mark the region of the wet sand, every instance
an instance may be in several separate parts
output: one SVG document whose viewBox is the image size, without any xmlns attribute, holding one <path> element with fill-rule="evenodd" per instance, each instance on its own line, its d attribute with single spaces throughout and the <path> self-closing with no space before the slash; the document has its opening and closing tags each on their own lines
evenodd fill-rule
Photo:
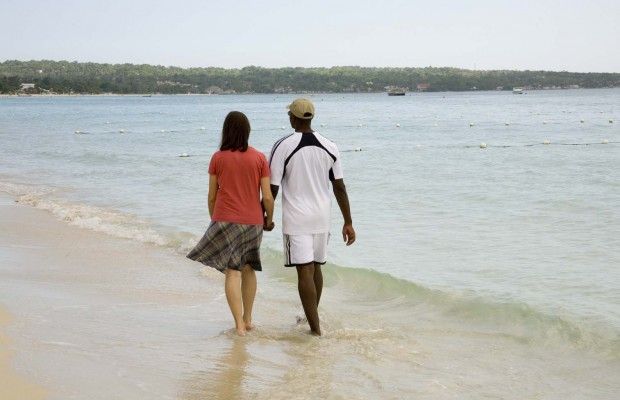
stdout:
<svg viewBox="0 0 620 400">
<path fill-rule="evenodd" d="M 237 339 L 232 331 L 233 323 L 223 293 L 223 274 L 199 265 L 172 251 L 71 226 L 43 211 L 17 204 L 9 195 L 0 194 L 0 307 L 0 399 L 65 399 L 69 398 L 112 399 L 230 398 L 239 391 L 249 350 L 268 354 L 271 360 L 278 360 L 279 344 L 273 341 L 266 344 L 247 338 Z M 264 370 L 266 377 L 280 375 L 271 370 Z"/>
<path fill-rule="evenodd" d="M 23 371 L 17 371 L 12 364 L 13 357 L 15 356 L 14 343 L 7 331 L 14 323 L 14 317 L 5 310 L 0 303 L 0 399 L 22 399 L 26 400 L 37 399 L 41 399 L 45 397 L 46 392 L 42 387 L 27 379 L 27 372 Z M 0 204 L 2 215 L 2 226 L 0 230 L 3 234 L 8 231 L 9 225 L 5 222 L 6 210 L 15 208 L 11 204 L 11 199 L 7 196 L 3 194 L 0 198 Z"/>
<path fill-rule="evenodd" d="M 115 237 L 70 225 L 45 211 L 17 203 L 13 197 L 0 192 L 0 306 L 7 312 L 1 316 L 2 350 L 0 361 L 2 378 L 11 382 L 0 390 L 20 390 L 19 396 L 1 395 L 1 399 L 123 399 L 141 400 L 172 399 L 288 398 L 286 391 L 277 397 L 296 375 L 286 375 L 297 365 L 304 364 L 307 357 L 313 358 L 316 339 L 307 333 L 309 328 L 294 323 L 300 307 L 292 270 L 289 278 L 258 275 L 258 289 L 254 312 L 255 328 L 244 338 L 237 337 L 224 293 L 224 274 L 192 261 L 173 249 Z M 318 361 L 311 364 L 317 371 L 322 368 Z M 9 370 L 9 349 L 12 356 Z"/>
<path fill-rule="evenodd" d="M 13 321 L 13 317 L 0 307 L 0 399 L 10 399 L 33 400 L 45 398 L 46 390 L 38 385 L 28 380 L 23 376 L 11 367 L 11 360 L 14 353 L 11 349 L 12 341 L 5 332 L 7 328 Z"/>
</svg>

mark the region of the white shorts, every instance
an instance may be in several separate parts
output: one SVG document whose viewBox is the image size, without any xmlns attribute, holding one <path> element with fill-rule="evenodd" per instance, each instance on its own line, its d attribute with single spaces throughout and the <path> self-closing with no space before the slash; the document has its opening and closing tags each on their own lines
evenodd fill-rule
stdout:
<svg viewBox="0 0 620 400">
<path fill-rule="evenodd" d="M 284 248 L 285 266 L 289 267 L 306 265 L 312 263 L 325 264 L 327 260 L 327 245 L 329 241 L 330 233 L 321 233 L 319 234 L 293 235 L 284 234 L 283 237 Z"/>
</svg>

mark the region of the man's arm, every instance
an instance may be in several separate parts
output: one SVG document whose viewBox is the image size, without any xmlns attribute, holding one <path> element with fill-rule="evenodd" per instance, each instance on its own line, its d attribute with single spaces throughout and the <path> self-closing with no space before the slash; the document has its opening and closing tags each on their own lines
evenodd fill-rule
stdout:
<svg viewBox="0 0 620 400">
<path fill-rule="evenodd" d="M 268 189 L 262 186 L 264 181 L 261 178 L 261 187 L 262 193 L 270 192 L 271 212 L 271 219 L 269 216 L 268 208 L 266 207 L 264 202 L 261 202 L 263 212 L 264 226 L 264 230 L 271 231 L 275 226 L 272 219 L 273 217 L 273 210 L 275 203 L 275 199 L 277 195 L 279 190 L 279 186 L 270 184 Z M 269 179 L 266 180 L 269 181 Z"/>
<path fill-rule="evenodd" d="M 337 179 L 332 181 L 333 191 L 342 214 L 344 219 L 344 224 L 342 232 L 343 238 L 347 246 L 348 246 L 354 243 L 356 238 L 355 231 L 352 225 L 352 221 L 349 201 L 345 185 L 343 179 Z M 273 184 L 272 189 L 273 191 Z"/>
</svg>

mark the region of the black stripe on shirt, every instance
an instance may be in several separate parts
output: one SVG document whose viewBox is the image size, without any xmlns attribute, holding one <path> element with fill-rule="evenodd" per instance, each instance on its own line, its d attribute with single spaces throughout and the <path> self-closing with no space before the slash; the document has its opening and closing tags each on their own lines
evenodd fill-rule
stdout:
<svg viewBox="0 0 620 400">
<path fill-rule="evenodd" d="M 271 162 L 275 153 L 276 150 L 283 141 L 288 138 L 294 135 L 294 133 L 292 133 L 278 140 L 274 145 L 271 152 L 269 161 L 269 165 L 271 168 Z"/>
<path fill-rule="evenodd" d="M 283 174 L 282 178 L 284 178 L 286 171 L 286 167 L 293 155 L 300 150 L 305 147 L 310 146 L 315 146 L 320 148 L 324 150 L 332 158 L 334 162 L 337 160 L 336 156 L 329 152 L 312 132 L 302 133 L 302 138 L 297 147 L 293 151 L 286 159 L 284 165 Z M 332 180 L 333 172 L 330 168 L 330 180 Z"/>
</svg>

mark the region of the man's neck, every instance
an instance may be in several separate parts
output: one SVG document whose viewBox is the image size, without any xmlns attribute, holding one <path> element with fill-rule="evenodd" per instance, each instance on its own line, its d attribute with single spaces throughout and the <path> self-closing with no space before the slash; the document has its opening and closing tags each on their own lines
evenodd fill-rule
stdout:
<svg viewBox="0 0 620 400">
<path fill-rule="evenodd" d="M 295 131 L 297 132 L 306 133 L 313 132 L 310 122 L 305 122 L 301 123 L 297 123 L 295 127 Z"/>
</svg>

